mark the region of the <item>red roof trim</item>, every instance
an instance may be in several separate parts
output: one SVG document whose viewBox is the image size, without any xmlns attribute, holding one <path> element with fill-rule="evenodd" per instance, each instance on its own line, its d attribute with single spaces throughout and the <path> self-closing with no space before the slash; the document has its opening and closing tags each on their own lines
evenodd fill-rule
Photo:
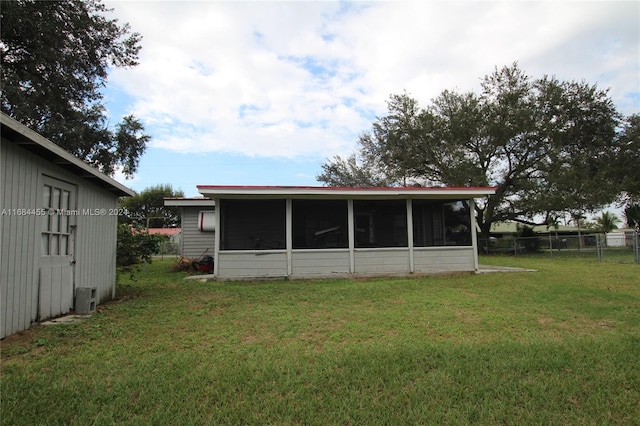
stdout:
<svg viewBox="0 0 640 426">
<path fill-rule="evenodd" d="M 166 197 L 162 198 L 165 200 L 169 200 L 184 201 L 184 200 L 189 201 L 212 201 L 210 198 L 202 196 L 198 196 L 200 197 Z"/>
<path fill-rule="evenodd" d="M 147 231 L 150 235 L 159 235 L 172 236 L 177 234 L 181 232 L 183 230 L 180 228 L 148 228 Z"/>
</svg>

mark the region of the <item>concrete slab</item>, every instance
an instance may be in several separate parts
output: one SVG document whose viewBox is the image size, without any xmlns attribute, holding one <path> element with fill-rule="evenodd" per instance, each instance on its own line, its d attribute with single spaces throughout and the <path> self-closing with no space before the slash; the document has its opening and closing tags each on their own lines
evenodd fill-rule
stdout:
<svg viewBox="0 0 640 426">
<path fill-rule="evenodd" d="M 207 281 L 216 280 L 216 279 L 215 275 L 211 274 L 200 274 L 198 275 L 191 275 L 184 278 L 186 280 L 195 280 L 203 282 Z"/>
<path fill-rule="evenodd" d="M 538 272 L 534 269 L 530 269 L 511 267 L 499 266 L 487 265 L 479 265 L 478 269 L 477 274 L 508 272 Z"/>
<path fill-rule="evenodd" d="M 39 323 L 44 326 L 52 325 L 65 324 L 82 321 L 87 319 L 91 317 L 91 315 L 67 315 Z"/>
</svg>

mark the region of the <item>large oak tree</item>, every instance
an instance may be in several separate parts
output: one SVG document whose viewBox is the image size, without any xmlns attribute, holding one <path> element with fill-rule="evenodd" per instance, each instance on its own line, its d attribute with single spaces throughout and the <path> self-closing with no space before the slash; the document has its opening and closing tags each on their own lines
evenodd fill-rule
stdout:
<svg viewBox="0 0 640 426">
<path fill-rule="evenodd" d="M 2 1 L 0 9 L 0 48 L 2 68 L 0 104 L 2 111 L 48 138 L 68 151 L 108 174 L 112 174 L 119 166 L 125 175 L 133 174 L 149 140 L 140 121 L 130 115 L 114 126 L 110 126 L 104 110 L 102 90 L 105 86 L 109 70 L 113 67 L 129 67 L 137 65 L 141 35 L 131 31 L 129 25 L 107 17 L 109 10 L 98 0 L 37 1 L 32 0 Z"/>
<path fill-rule="evenodd" d="M 417 101 L 406 94 L 392 95 L 388 103 L 388 114 L 374 121 L 372 130 L 359 137 L 359 152 L 347 160 L 337 157 L 322 165 L 323 173 L 316 178 L 329 185 L 354 183 L 365 186 L 390 181 L 397 185 L 406 185 L 418 182 L 430 185 L 471 186 L 496 186 L 496 194 L 475 205 L 477 220 L 484 237 L 488 236 L 492 222 L 512 220 L 534 225 L 536 217 L 542 217 L 539 223 L 545 223 L 550 215 L 560 212 L 593 211 L 613 201 L 620 192 L 622 178 L 613 178 L 612 171 L 621 166 L 621 152 L 629 149 L 630 143 L 617 134 L 620 117 L 606 91 L 583 82 L 561 81 L 552 77 L 532 79 L 515 64 L 495 71 L 483 79 L 480 94 L 444 91 L 425 108 L 420 108 Z M 359 167 L 366 168 L 356 179 L 350 179 Z M 363 182 L 362 175 L 371 179 Z"/>
</svg>

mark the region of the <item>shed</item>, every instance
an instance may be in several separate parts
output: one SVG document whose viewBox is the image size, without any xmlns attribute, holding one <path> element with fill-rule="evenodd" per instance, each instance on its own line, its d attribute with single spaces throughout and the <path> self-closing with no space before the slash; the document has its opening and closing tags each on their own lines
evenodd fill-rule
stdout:
<svg viewBox="0 0 640 426">
<path fill-rule="evenodd" d="M 625 229 L 617 229 L 610 232 L 606 234 L 606 245 L 609 247 L 633 247 L 637 235 L 635 230 L 630 228 Z"/>
<path fill-rule="evenodd" d="M 217 208 L 214 276 L 218 278 L 303 277 L 404 274 L 461 271 L 476 271 L 478 267 L 474 199 L 495 193 L 495 189 L 488 187 L 428 187 L 355 188 L 348 187 L 224 186 L 199 185 L 198 189 L 201 194 L 214 200 Z"/>
<path fill-rule="evenodd" d="M 214 251 L 215 233 L 215 203 L 212 199 L 200 197 L 194 197 L 190 198 L 164 198 L 164 206 L 180 207 L 181 213 L 181 228 L 180 251 L 181 255 L 190 258 L 198 258 L 205 253 L 212 256 Z"/>
<path fill-rule="evenodd" d="M 29 328 L 32 323 L 65 314 L 76 308 L 76 290 L 81 289 L 94 306 L 115 297 L 117 207 L 118 197 L 135 195 L 133 191 L 98 171 L 53 143 L 5 114 L 0 113 L 1 134 L 0 145 L 0 198 L 1 202 L 0 233 L 1 246 L 0 273 L 0 338 Z"/>
</svg>

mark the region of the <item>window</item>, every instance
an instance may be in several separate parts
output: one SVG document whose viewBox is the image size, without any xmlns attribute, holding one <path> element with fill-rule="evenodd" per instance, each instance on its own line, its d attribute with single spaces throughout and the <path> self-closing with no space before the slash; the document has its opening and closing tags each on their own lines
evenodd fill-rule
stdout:
<svg viewBox="0 0 640 426">
<path fill-rule="evenodd" d="M 41 255 L 48 256 L 67 256 L 71 255 L 71 232 L 70 219 L 72 212 L 72 189 L 61 182 L 61 185 L 53 184 L 45 184 L 43 190 L 43 207 L 47 215 L 43 216 L 44 225 L 41 235 Z"/>
<path fill-rule="evenodd" d="M 346 200 L 292 200 L 293 249 L 319 248 L 348 248 L 348 209 Z"/>
<path fill-rule="evenodd" d="M 354 207 L 355 233 L 355 247 L 408 247 L 407 219 L 406 200 L 354 200 Z"/>
<path fill-rule="evenodd" d="M 419 247 L 444 246 L 471 246 L 472 242 L 471 237 L 470 214 L 469 204 L 466 200 L 462 200 L 439 202 L 420 200 L 414 200 L 412 210 L 413 210 L 414 246 Z"/>
<path fill-rule="evenodd" d="M 255 250 L 284 249 L 286 245 L 286 234 L 285 230 L 286 220 L 286 200 L 220 200 L 221 237 L 220 246 L 222 250 Z"/>
</svg>

